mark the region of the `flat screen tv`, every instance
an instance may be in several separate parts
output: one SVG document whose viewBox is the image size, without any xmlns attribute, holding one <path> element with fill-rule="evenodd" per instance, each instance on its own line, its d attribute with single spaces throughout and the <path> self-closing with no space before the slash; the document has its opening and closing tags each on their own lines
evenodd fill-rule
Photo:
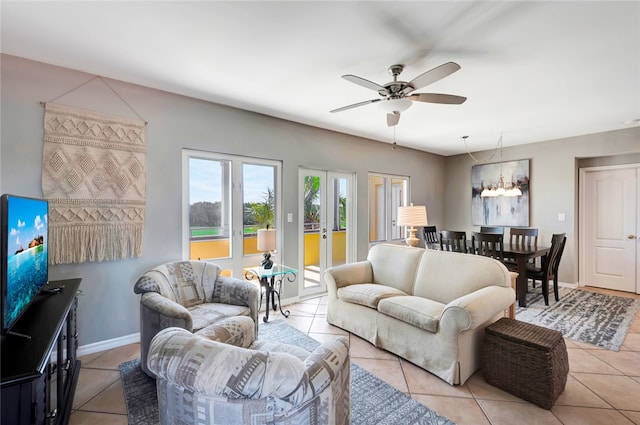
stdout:
<svg viewBox="0 0 640 425">
<path fill-rule="evenodd" d="M 1 198 L 1 227 L 2 231 L 1 246 L 1 306 L 2 334 L 8 333 L 48 281 L 48 204 L 47 200 L 4 194 Z"/>
</svg>

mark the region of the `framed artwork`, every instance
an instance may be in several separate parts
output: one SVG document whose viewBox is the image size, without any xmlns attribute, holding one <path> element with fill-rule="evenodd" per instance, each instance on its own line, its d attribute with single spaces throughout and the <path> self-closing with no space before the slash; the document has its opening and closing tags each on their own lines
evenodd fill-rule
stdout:
<svg viewBox="0 0 640 425">
<path fill-rule="evenodd" d="M 499 163 L 478 165 L 473 166 L 471 176 L 472 192 L 471 196 L 472 216 L 472 224 L 479 226 L 529 227 L 529 206 L 530 196 L 529 159 L 519 160 Z M 516 184 L 520 189 L 523 195 L 515 197 L 504 196 L 488 197 L 481 197 L 482 190 L 486 187 L 497 186 L 501 173 L 504 179 L 505 185 L 509 183 Z"/>
</svg>

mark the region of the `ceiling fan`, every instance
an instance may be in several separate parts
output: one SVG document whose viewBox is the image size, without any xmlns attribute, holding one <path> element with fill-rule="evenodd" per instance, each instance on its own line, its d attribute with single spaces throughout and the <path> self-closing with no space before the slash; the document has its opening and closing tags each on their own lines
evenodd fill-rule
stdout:
<svg viewBox="0 0 640 425">
<path fill-rule="evenodd" d="M 346 80 L 364 87 L 377 91 L 381 98 L 364 101 L 332 110 L 331 113 L 339 112 L 372 103 L 381 102 L 387 112 L 387 126 L 394 126 L 398 124 L 401 113 L 410 107 L 413 101 L 446 104 L 461 104 L 466 101 L 466 97 L 446 94 L 430 93 L 413 93 L 413 91 L 440 80 L 457 71 L 461 68 L 457 63 L 449 62 L 423 73 L 409 82 L 400 81 L 396 80 L 405 67 L 400 64 L 392 65 L 388 70 L 393 77 L 393 81 L 383 85 L 378 84 L 360 77 L 348 74 L 341 77 Z"/>
</svg>

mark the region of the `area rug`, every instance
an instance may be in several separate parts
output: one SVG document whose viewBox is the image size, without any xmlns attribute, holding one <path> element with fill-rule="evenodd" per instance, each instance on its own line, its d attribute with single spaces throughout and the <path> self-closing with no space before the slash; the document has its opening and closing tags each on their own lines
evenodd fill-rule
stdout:
<svg viewBox="0 0 640 425">
<path fill-rule="evenodd" d="M 516 311 L 516 319 L 560 331 L 565 337 L 575 341 L 594 345 L 618 352 L 640 307 L 640 300 L 591 292 L 586 290 L 574 289 L 559 287 L 560 300 L 556 302 L 551 292 L 549 306 L 545 306 L 543 297 L 539 289 L 534 289 L 535 293 L 528 293 L 527 308 L 518 307 Z"/>
<path fill-rule="evenodd" d="M 394 425 L 398 424 L 409 425 L 454 425 L 453 423 L 355 364 L 351 363 L 351 420 L 353 425 Z M 129 425 L 145 425 L 159 423 L 155 382 L 140 370 L 140 360 L 136 359 L 121 364 L 120 368 L 124 390 Z M 281 342 L 297 345 L 311 351 L 320 343 L 290 326 L 283 319 L 264 324 L 260 324 L 259 339 L 277 340 Z"/>
</svg>

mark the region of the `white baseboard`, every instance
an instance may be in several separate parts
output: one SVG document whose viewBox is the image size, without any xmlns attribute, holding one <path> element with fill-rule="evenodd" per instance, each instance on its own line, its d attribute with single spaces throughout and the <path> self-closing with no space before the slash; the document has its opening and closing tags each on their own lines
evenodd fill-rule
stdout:
<svg viewBox="0 0 640 425">
<path fill-rule="evenodd" d="M 81 356 L 103 351 L 134 343 L 140 342 L 140 332 L 120 337 L 85 345 L 79 347 L 77 355 Z"/>
<path fill-rule="evenodd" d="M 579 284 L 577 283 L 572 283 L 574 284 L 563 282 L 558 282 L 558 286 L 561 287 L 565 287 L 575 289 L 579 287 Z"/>
</svg>

